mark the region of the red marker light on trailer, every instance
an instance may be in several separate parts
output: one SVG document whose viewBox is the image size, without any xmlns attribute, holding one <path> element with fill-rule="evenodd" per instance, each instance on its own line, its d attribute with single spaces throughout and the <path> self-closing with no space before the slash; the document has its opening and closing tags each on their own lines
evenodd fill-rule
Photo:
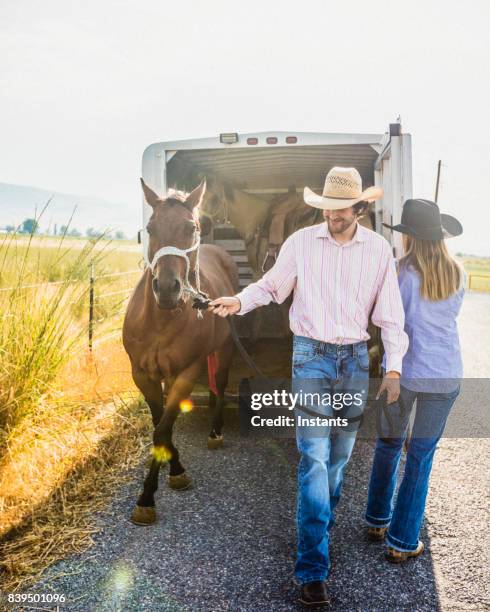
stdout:
<svg viewBox="0 0 490 612">
<path fill-rule="evenodd" d="M 247 144 L 250 145 L 257 145 L 258 143 L 258 138 L 252 137 L 248 138 L 247 139 Z"/>
<path fill-rule="evenodd" d="M 290 136 L 286 137 L 286 143 L 289 144 L 293 144 L 297 143 L 297 137 L 295 136 Z"/>
<path fill-rule="evenodd" d="M 267 137 L 266 139 L 266 143 L 269 144 L 277 144 L 278 140 L 277 137 Z"/>
</svg>

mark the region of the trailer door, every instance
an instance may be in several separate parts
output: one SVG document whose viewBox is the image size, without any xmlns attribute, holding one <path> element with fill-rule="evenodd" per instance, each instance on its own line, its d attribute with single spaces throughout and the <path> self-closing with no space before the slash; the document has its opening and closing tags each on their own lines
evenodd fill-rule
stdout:
<svg viewBox="0 0 490 612">
<path fill-rule="evenodd" d="M 382 223 L 396 224 L 400 222 L 403 202 L 412 197 L 412 174 L 411 151 L 411 134 L 402 134 L 400 123 L 390 124 L 389 136 L 375 163 L 375 184 L 383 188 L 384 192 L 383 198 L 376 203 L 376 231 L 380 233 L 389 241 L 393 248 L 394 256 L 399 257 L 402 253 L 402 239 L 400 234 L 382 226 Z"/>
</svg>

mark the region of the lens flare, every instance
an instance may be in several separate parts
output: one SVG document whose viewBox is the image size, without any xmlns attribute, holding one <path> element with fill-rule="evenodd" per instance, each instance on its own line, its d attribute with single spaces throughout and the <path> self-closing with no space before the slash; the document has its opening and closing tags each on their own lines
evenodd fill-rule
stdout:
<svg viewBox="0 0 490 612">
<path fill-rule="evenodd" d="M 161 462 L 166 462 L 170 460 L 172 456 L 171 451 L 166 447 L 162 445 L 160 446 L 154 446 L 152 450 L 153 457 L 158 461 Z"/>
<path fill-rule="evenodd" d="M 181 401 L 179 405 L 181 412 L 185 413 L 190 412 L 192 411 L 193 407 L 193 403 L 191 399 L 185 399 Z"/>
<path fill-rule="evenodd" d="M 132 572 L 129 568 L 122 566 L 116 569 L 113 574 L 112 577 L 113 586 L 116 591 L 120 593 L 125 593 L 131 587 L 133 580 Z"/>
<path fill-rule="evenodd" d="M 104 598 L 109 606 L 109 609 L 123 610 L 128 608 L 123 603 L 132 590 L 134 583 L 134 570 L 125 563 L 121 561 L 117 561 L 114 566 L 110 571 L 105 581 L 105 594 Z"/>
</svg>

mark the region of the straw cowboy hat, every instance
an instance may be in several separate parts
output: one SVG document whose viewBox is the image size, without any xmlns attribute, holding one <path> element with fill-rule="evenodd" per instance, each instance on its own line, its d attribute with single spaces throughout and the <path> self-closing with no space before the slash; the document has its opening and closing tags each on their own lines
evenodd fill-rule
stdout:
<svg viewBox="0 0 490 612">
<path fill-rule="evenodd" d="M 463 229 L 461 223 L 454 217 L 450 215 L 440 213 L 438 205 L 433 201 L 422 199 L 409 199 L 404 203 L 402 211 L 401 223 L 393 226 L 385 223 L 382 224 L 388 228 L 402 233 L 411 235 L 422 240 L 429 240 L 434 241 L 457 236 L 463 233 Z"/>
<path fill-rule="evenodd" d="M 371 202 L 380 199 L 383 194 L 383 189 L 376 187 L 370 187 L 363 191 L 362 188 L 362 179 L 357 169 L 353 168 L 333 167 L 328 173 L 326 177 L 322 196 L 318 195 L 308 187 L 304 187 L 304 200 L 310 206 L 322 209 L 329 209 L 334 210 L 347 208 L 361 201 L 366 201 Z"/>
</svg>

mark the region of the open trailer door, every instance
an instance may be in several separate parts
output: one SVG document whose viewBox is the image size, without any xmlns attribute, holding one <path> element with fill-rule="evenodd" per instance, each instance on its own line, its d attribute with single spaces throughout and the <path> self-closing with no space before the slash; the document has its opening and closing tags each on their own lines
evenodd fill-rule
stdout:
<svg viewBox="0 0 490 612">
<path fill-rule="evenodd" d="M 392 245 L 395 257 L 401 256 L 402 240 L 401 234 L 384 227 L 381 223 L 396 224 L 400 222 L 403 202 L 412 197 L 411 135 L 402 133 L 400 122 L 389 125 L 389 131 L 386 135 L 386 139 L 375 163 L 375 184 L 383 188 L 384 192 L 383 198 L 376 203 L 376 231 L 382 234 Z"/>
</svg>

